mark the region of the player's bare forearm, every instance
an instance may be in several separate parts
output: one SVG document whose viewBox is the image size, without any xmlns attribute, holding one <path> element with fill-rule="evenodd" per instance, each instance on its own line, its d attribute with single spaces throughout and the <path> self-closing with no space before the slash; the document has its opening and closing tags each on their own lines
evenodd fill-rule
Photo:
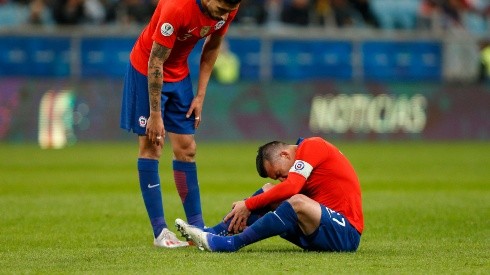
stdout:
<svg viewBox="0 0 490 275">
<path fill-rule="evenodd" d="M 215 36 L 211 35 L 210 37 L 206 38 L 202 51 L 200 62 L 200 69 L 199 74 L 198 85 L 196 94 L 186 115 L 188 119 L 193 113 L 196 119 L 194 125 L 195 129 L 197 129 L 202 119 L 201 114 L 207 87 L 215 62 L 219 53 L 222 37 L 220 36 Z"/>
<path fill-rule="evenodd" d="M 219 54 L 221 44 L 223 40 L 223 36 L 216 36 L 210 35 L 206 40 L 204 44 L 200 61 L 200 69 L 198 85 L 197 96 L 204 96 L 214 65 Z"/>
<path fill-rule="evenodd" d="M 148 63 L 148 88 L 149 96 L 150 112 L 160 112 L 161 108 L 161 90 L 163 86 L 163 64 L 168 57 L 170 53 L 171 49 L 165 47 L 155 42 L 154 42 L 151 50 L 150 57 Z"/>
<path fill-rule="evenodd" d="M 148 64 L 148 89 L 149 97 L 150 115 L 147 122 L 146 129 L 146 134 L 152 143 L 158 146 L 162 145 L 162 140 L 165 136 L 163 121 L 161 114 L 161 92 L 163 85 L 163 65 L 170 53 L 170 49 L 162 46 L 155 42 L 153 43 Z"/>
</svg>

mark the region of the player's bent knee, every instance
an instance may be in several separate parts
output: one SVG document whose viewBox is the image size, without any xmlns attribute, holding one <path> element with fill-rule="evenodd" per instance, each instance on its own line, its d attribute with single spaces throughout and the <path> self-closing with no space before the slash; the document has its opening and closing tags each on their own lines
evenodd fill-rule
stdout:
<svg viewBox="0 0 490 275">
<path fill-rule="evenodd" d="M 144 150 L 140 150 L 139 155 L 140 158 L 153 159 L 160 159 L 161 155 L 161 150 L 142 149 Z"/>
<path fill-rule="evenodd" d="M 294 195 L 287 200 L 291 205 L 295 211 L 295 212 L 299 212 L 304 209 L 304 208 L 309 206 L 310 199 L 306 196 L 302 194 L 297 194 L 295 195 Z"/>
<path fill-rule="evenodd" d="M 180 161 L 184 161 L 189 162 L 194 161 L 196 154 L 196 144 L 193 140 L 192 142 L 187 143 L 182 143 L 176 144 L 173 146 L 173 150 L 175 158 Z"/>
<path fill-rule="evenodd" d="M 162 150 L 160 146 L 155 145 L 150 142 L 146 141 L 140 141 L 139 148 L 139 157 L 143 158 L 154 159 L 159 159 L 162 153 Z"/>
<path fill-rule="evenodd" d="M 194 153 L 190 152 L 180 151 L 174 151 L 174 155 L 176 160 L 186 162 L 194 162 L 195 160 L 195 151 Z"/>
</svg>

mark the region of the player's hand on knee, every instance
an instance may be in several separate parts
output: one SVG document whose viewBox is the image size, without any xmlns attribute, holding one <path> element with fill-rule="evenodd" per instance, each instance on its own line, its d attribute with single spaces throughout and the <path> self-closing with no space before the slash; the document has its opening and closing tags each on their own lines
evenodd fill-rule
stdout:
<svg viewBox="0 0 490 275">
<path fill-rule="evenodd" d="M 165 132 L 163 123 L 163 119 L 159 116 L 151 116 L 151 114 L 147 122 L 146 129 L 146 134 L 148 138 L 151 143 L 158 146 L 163 144 L 165 136 Z"/>
<path fill-rule="evenodd" d="M 237 233 L 244 229 L 246 225 L 247 220 L 251 213 L 246 206 L 244 201 L 238 201 L 233 203 L 233 208 L 231 212 L 224 218 L 225 222 L 231 219 L 230 226 L 229 224 L 228 231 L 232 232 Z"/>
</svg>

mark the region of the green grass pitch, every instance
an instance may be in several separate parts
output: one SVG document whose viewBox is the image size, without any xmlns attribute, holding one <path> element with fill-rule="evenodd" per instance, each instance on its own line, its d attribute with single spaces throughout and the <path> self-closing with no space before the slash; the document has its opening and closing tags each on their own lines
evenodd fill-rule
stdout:
<svg viewBox="0 0 490 275">
<path fill-rule="evenodd" d="M 136 144 L 84 143 L 61 150 L 41 150 L 35 145 L 0 144 L 0 273 L 151 273 L 174 274 L 275 274 L 378 273 L 433 274 L 460 273 L 471 274 L 488 273 L 490 269 L 490 142 L 406 142 L 386 143 L 334 142 L 356 167 L 362 185 L 365 228 L 358 253 L 318 253 L 304 252 L 277 236 L 249 246 L 236 253 L 208 253 L 199 251 L 194 247 L 172 250 L 158 249 L 152 246 L 151 231 L 139 190 L 136 169 Z M 232 202 L 247 197 L 267 181 L 256 175 L 254 164 L 257 143 L 200 143 L 198 147 L 198 169 L 205 222 L 209 225 L 217 223 L 230 207 Z M 166 221 L 173 228 L 173 220 L 184 215 L 174 184 L 170 167 L 171 155 L 167 146 L 160 163 Z"/>
</svg>

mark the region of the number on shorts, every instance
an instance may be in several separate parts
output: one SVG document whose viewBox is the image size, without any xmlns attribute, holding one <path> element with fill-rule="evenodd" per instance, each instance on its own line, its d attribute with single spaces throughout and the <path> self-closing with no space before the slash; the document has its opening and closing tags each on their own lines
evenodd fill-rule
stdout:
<svg viewBox="0 0 490 275">
<path fill-rule="evenodd" d="M 333 218 L 331 219 L 336 222 L 340 225 L 344 227 L 345 227 L 345 221 L 343 217 L 342 220 L 342 221 L 337 220 L 339 219 Z"/>
<path fill-rule="evenodd" d="M 341 221 L 336 218 L 332 218 L 332 220 L 336 222 L 340 225 L 344 227 L 345 227 L 345 220 L 344 218 L 340 219 L 343 221 Z M 333 216 L 330 214 L 336 213 L 334 214 L 341 215 L 335 211 L 330 209 L 327 206 L 326 208 L 329 213 L 330 217 Z"/>
</svg>

